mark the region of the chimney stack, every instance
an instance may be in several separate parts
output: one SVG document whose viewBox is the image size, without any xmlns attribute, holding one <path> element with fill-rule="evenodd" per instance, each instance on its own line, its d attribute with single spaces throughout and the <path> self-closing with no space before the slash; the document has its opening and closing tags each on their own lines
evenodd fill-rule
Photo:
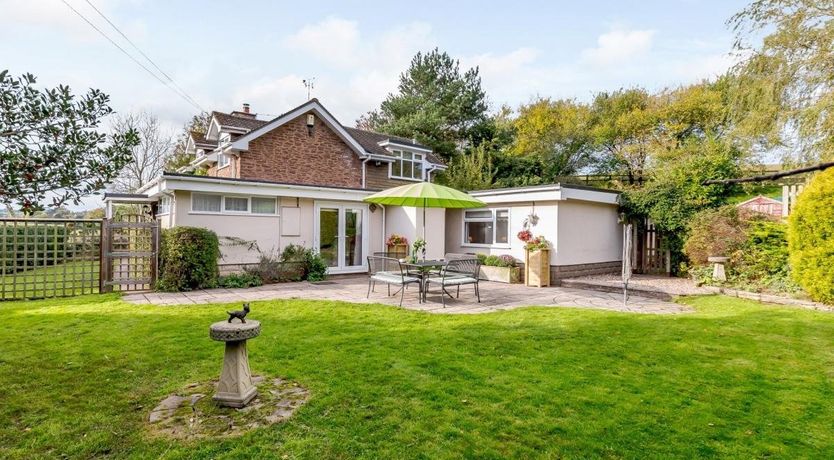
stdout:
<svg viewBox="0 0 834 460">
<path fill-rule="evenodd" d="M 240 118 L 255 119 L 257 116 L 257 114 L 251 112 L 249 103 L 242 103 L 242 110 L 236 110 L 230 113 L 234 116 Z"/>
</svg>

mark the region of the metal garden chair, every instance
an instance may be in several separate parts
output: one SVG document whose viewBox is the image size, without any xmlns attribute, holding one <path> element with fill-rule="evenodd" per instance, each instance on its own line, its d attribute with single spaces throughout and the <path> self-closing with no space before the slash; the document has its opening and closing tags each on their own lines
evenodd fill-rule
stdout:
<svg viewBox="0 0 834 460">
<path fill-rule="evenodd" d="M 477 258 L 461 258 L 449 260 L 443 268 L 439 276 L 429 278 L 426 282 L 426 290 L 428 290 L 430 284 L 439 284 L 441 287 L 441 295 L 444 308 L 445 308 L 445 295 L 448 294 L 447 287 L 454 286 L 457 288 L 456 298 L 459 298 L 460 288 L 461 285 L 474 285 L 477 300 L 480 304 L 479 285 L 479 274 L 480 264 Z"/>
<path fill-rule="evenodd" d="M 366 296 L 368 299 L 371 292 L 374 291 L 376 282 L 385 283 L 388 287 L 388 296 L 392 295 L 390 289 L 391 285 L 400 286 L 401 297 L 399 305 L 402 306 L 405 289 L 409 284 L 417 284 L 422 297 L 421 281 L 419 277 L 409 275 L 403 267 L 399 260 L 391 257 L 375 256 L 368 256 L 369 278 L 368 292 Z"/>
</svg>

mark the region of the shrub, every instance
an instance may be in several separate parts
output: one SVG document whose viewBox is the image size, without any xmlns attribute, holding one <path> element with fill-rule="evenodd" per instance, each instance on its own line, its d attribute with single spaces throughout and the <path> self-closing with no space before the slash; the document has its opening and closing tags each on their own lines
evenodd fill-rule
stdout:
<svg viewBox="0 0 834 460">
<path fill-rule="evenodd" d="M 812 299 L 825 303 L 834 304 L 834 169 L 829 169 L 818 174 L 798 197 L 796 205 L 789 218 L 788 241 L 789 256 L 793 279 L 806 290 Z"/>
<path fill-rule="evenodd" d="M 709 256 L 729 256 L 734 252 L 741 248 L 747 238 L 745 231 L 748 224 L 735 206 L 726 206 L 721 208 L 704 210 L 694 216 L 689 225 L 689 235 L 683 247 L 684 253 L 692 264 L 696 266 L 706 265 Z"/>
<path fill-rule="evenodd" d="M 509 267 L 516 267 L 517 263 L 516 259 L 512 256 L 507 254 L 499 256 L 502 265 L 500 266 Z"/>
<path fill-rule="evenodd" d="M 281 255 L 277 257 L 272 254 L 261 254 L 257 265 L 247 268 L 244 272 L 260 278 L 263 283 L 288 282 L 305 280 L 318 281 L 325 279 L 327 266 L 324 260 L 312 250 L 300 245 L 290 244 L 282 250 Z"/>
<path fill-rule="evenodd" d="M 220 257 L 219 243 L 217 235 L 208 229 L 189 227 L 176 227 L 163 230 L 160 246 L 160 254 L 159 277 L 157 288 L 164 291 L 183 291 L 215 287 L 218 279 L 218 270 L 217 261 Z"/>
<path fill-rule="evenodd" d="M 487 265 L 486 263 L 487 255 L 482 253 L 479 253 L 475 255 L 481 265 Z"/>
<path fill-rule="evenodd" d="M 514 257 L 510 255 L 492 255 L 476 254 L 477 257 L 481 265 L 487 266 L 502 267 L 506 268 L 511 267 L 515 267 L 517 263 Z"/>
<path fill-rule="evenodd" d="M 262 279 L 257 275 L 250 273 L 243 273 L 239 274 L 232 274 L 220 277 L 218 281 L 219 287 L 228 288 L 245 288 L 259 286 L 263 285 Z"/>
<path fill-rule="evenodd" d="M 256 276 L 261 280 L 262 284 L 266 284 L 281 281 L 282 265 L 278 259 L 272 254 L 267 254 L 261 253 L 259 257 L 258 263 L 253 266 L 247 266 L 244 271 L 246 273 L 252 276 Z"/>
<path fill-rule="evenodd" d="M 306 254 L 306 269 L 307 273 L 306 280 L 313 282 L 325 280 L 327 275 L 327 265 L 323 258 L 316 252 L 309 249 Z"/>
<path fill-rule="evenodd" d="M 764 219 L 750 220 L 746 234 L 747 238 L 742 247 L 732 255 L 732 260 L 730 272 L 732 282 L 742 288 L 751 288 L 755 290 L 766 290 L 778 292 L 798 292 L 798 286 L 791 280 L 788 257 L 787 227 L 785 223 Z"/>
</svg>

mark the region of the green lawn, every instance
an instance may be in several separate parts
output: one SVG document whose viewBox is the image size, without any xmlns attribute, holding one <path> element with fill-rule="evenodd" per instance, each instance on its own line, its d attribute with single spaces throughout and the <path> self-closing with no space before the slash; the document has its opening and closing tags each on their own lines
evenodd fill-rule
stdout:
<svg viewBox="0 0 834 460">
<path fill-rule="evenodd" d="M 253 372 L 290 377 L 311 389 L 312 400 L 287 423 L 256 430 L 239 439 L 179 443 L 147 436 L 143 422 L 149 410 L 165 395 L 192 382 L 213 378 L 219 373 L 223 346 L 208 339 L 208 324 L 222 318 L 227 305 L 169 307 L 135 306 L 121 302 L 116 294 L 0 304 L 4 322 L 0 353 L 0 458 L 110 457 L 117 458 L 532 458 L 696 458 L 826 458 L 834 451 L 834 314 L 773 307 L 724 297 L 705 297 L 688 300 L 698 312 L 673 316 L 652 316 L 577 309 L 537 308 L 470 316 L 432 315 L 384 306 L 292 300 L 253 303 L 251 316 L 263 322 L 263 335 L 249 343 Z"/>
</svg>

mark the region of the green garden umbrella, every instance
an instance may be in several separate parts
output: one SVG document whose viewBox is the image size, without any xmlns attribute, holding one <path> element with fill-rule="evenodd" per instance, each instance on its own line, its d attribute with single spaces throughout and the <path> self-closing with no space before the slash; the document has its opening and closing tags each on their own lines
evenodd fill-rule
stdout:
<svg viewBox="0 0 834 460">
<path fill-rule="evenodd" d="M 398 206 L 423 207 L 423 238 L 425 241 L 425 208 L 477 208 L 486 206 L 486 204 L 464 192 L 459 191 L 452 188 L 428 182 L 421 182 L 405 185 L 381 191 L 365 198 L 364 202 L 386 205 Z"/>
</svg>

